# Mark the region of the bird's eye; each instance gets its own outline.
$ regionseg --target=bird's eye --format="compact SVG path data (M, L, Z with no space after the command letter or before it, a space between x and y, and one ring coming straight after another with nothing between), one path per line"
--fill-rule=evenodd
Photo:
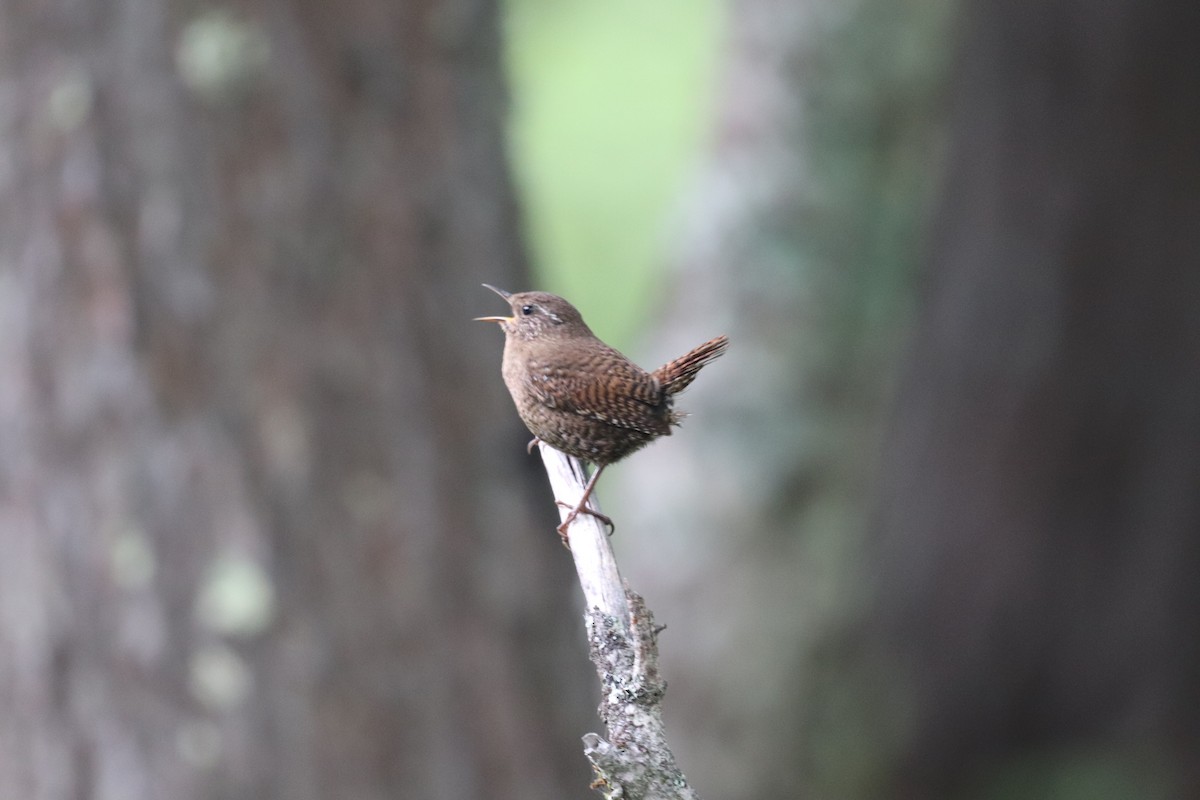
M534 312L534 305L526 305L522 306L521 310L522 316L531 316Z

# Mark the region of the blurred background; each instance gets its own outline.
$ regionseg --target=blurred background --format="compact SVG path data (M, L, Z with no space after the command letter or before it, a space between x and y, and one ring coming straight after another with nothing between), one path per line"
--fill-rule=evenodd
M599 487L626 576L664 624L665 717L678 760L701 797L731 800L810 798L1185 798L1200 797L1200 3L1183 0L982 0L486 2L50 0L0 3L0 798L24 799L593 798L579 737L601 729L571 560L555 537L556 509L500 377L501 333L470 318L504 311L480 283L554 291L571 299L600 336L650 368L721 332L734 342L679 403L691 415L682 430L607 472Z

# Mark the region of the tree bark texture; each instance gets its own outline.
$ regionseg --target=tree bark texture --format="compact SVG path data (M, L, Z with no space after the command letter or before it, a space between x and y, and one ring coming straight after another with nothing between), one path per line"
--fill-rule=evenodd
M544 493L499 377L499 343L470 319L488 308L480 280L521 286L524 264L501 142L502 99L495 6L476 2L242 3L219 12L181 2L115 1L0 5L0 546L0 798L194 798L584 797L589 773L576 743L593 710L568 561L558 546Z
M1016 796L1045 796L1050 787L1106 786L1120 797L1194 797L1200 787L1200 490L1200 163L1196 148L1200 119L1200 6L1186 2L979 2L970 3L957 84L950 160L915 347L893 420L875 547L880 596L875 626L907 714L889 796L990 796L1004 786Z

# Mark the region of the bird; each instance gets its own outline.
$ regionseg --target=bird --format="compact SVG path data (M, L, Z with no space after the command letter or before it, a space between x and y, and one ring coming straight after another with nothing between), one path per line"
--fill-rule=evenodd
M670 432L687 416L673 408L674 397L690 385L702 368L726 352L730 340L724 334L710 340L653 371L646 371L595 336L576 308L561 296L539 291L511 293L483 283L509 304L512 316L477 316L476 321L497 322L506 336L501 372L519 415L534 437L527 449L541 443L596 466L580 499L556 529L566 544L570 525L581 511L597 517L611 527L611 520L586 506L602 470Z

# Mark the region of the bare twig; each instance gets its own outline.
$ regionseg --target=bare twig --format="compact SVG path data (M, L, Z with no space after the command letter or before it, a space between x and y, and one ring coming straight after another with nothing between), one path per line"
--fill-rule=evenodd
M654 621L642 598L623 583L604 524L589 514L579 514L569 527L570 547L588 606L585 618L591 657L601 682L602 698L599 713L607 728L608 740L592 732L583 737L584 751L598 777L593 784L605 797L635 800L697 800L667 745L660 706L667 685L658 673L657 631ZM586 478L582 465L576 460L542 444L541 453L556 499L565 505L563 519L583 495ZM588 504L597 510L594 494Z
M569 527L570 546L588 608L597 608L609 615L627 620L625 589L605 527L598 518L581 512ZM576 506L583 494L586 478L580 461L540 443L540 451L555 498L567 507L560 507L562 520ZM600 511L594 494L589 499L589 508Z

